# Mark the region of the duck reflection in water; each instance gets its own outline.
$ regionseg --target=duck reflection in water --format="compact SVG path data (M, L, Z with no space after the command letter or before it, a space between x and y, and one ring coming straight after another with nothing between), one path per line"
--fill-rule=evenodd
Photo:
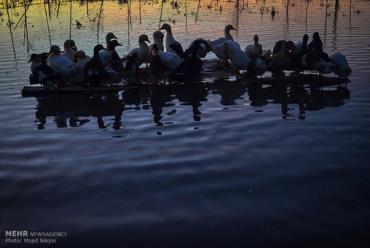
M304 87L302 84L289 84L291 85L283 83L264 87L259 84L248 84L248 94L251 102L250 106L256 106L260 107L272 103L281 105L281 113L283 119L292 119L295 117L289 112L295 109L290 107L291 106L298 105L298 118L302 120L306 118L306 111L317 111L329 107L338 107L344 105L344 100L349 99L350 97L350 92L346 85L338 85L327 87L320 87L312 85L308 87Z
M257 81L248 83L241 81L229 82L221 79L211 83L200 83L177 85L172 84L168 85L135 86L127 89L120 95L116 94L101 96L54 96L37 98L36 117L39 129L45 128L47 117L54 117L57 128L70 127L80 127L90 121L90 117L95 117L98 128L105 129L111 125L115 131L121 128L121 120L123 112L128 110L145 111L152 111L154 125L162 126L173 122L163 122L164 116L164 108L174 108L165 113L168 117L176 113L176 101L185 106L189 105L192 109L192 117L194 121L201 121L201 113L199 109L207 100L209 94L221 95L220 104L224 106L241 104L236 101L248 97L250 101L249 105L255 107L262 107L269 104L281 104L282 119L293 119L291 106L298 105L298 118L304 120L307 111L317 111L329 107L338 107L344 104L344 100L350 98L350 91L343 85L321 87L313 85L305 86L301 84L288 84L283 82L270 85L262 85ZM104 122L104 117L114 117L108 124Z
M90 122L89 117L96 117L98 128L104 129L111 124L106 125L104 122L103 117L110 116L114 116L113 129L120 129L121 123L122 107L121 103L116 95L104 96L80 96L55 96L41 97L37 99L38 104L36 108L36 121L38 124L38 129L44 129L47 122L46 121L47 117L55 117L54 120L58 128L75 127L80 127L89 122Z
M196 121L201 121L201 113L199 109L202 102L207 100L207 89L205 84L195 83L197 84L183 85L157 85L150 87L139 87L128 90L123 93L123 101L126 110L129 105L135 105L136 109L140 109L139 105L142 105L142 109L148 109L150 105L152 111L154 123L159 126L163 126L165 124L172 124L169 122L162 123L163 115L163 108L176 107L174 102L177 98L181 105L188 105L192 106L193 120ZM172 115L176 113L176 109L167 112L167 115Z
M230 105L236 105L236 100L238 99L242 99L243 96L247 90L246 84L240 81L230 82L228 82L223 79L216 79L213 86L211 90L212 94L219 94L221 97L220 103L225 106Z

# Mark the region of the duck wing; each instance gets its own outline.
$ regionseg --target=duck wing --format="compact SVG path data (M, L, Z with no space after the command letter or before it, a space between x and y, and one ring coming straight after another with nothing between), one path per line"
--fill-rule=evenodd
M111 53L112 55L111 51L107 50L108 49L104 49L100 51L99 52L99 56L102 63L104 64L108 63L108 62L111 58Z
M233 65L234 66L239 70L249 70L251 65L252 61L248 56L246 53L241 50L236 50L238 51L233 52L231 56L230 55L230 60Z
M213 46L217 46L220 45L225 42L229 40L225 37L220 37L222 38L219 38L215 40L211 41L211 45Z
M202 38L197 38L199 39L194 40L184 52L185 56L186 57L193 52L197 52L195 50L201 49L200 50L200 54L199 52L200 57L204 58L207 54L207 53L211 51L211 47L210 42Z
M181 57L184 57L184 50L182 46L179 42L175 41L176 42L171 43L169 46L175 54Z
M335 73L340 76L344 76L346 77L350 75L352 71L348 62L346 58L342 53L338 52L335 53L330 56L331 61L336 65Z
M128 57L133 56L135 54L137 62L141 63L138 65L142 65L140 64L147 62L149 55L149 48L140 47L138 48L133 49L128 53Z
M183 59L177 55L169 52L163 52L159 54L161 55L160 56L161 60L165 67L166 67L170 69L176 69L183 61Z
M230 42L226 41L225 42L217 44L217 45L212 46L212 51L216 56L218 58L222 60L226 60L230 58L228 57L227 53L227 50L225 44L230 44L231 46Z
M260 57L262 55L263 51L262 52L262 47L255 44L251 45L248 45L245 50L245 51L250 58L255 58L253 59Z

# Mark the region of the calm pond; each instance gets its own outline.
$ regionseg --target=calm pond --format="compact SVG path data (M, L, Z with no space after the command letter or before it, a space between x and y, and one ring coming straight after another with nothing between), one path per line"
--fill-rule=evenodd
M369 245L370 211L370 138L370 2L366 0L340 0L337 6L334 0L290 0L287 8L286 0L237 0L112 1L71 2L53 1L48 4L37 0L25 6L23 1L2 0L0 4L0 240L0 247L29 247L5 243L4 230L53 231L68 232L67 237L58 239L55 247L359 247L360 242ZM30 71L28 60L31 54L47 51L52 43L60 46L70 37L75 40L78 47L91 55L96 42L103 43L106 32L114 32L123 46L117 50L121 56L137 45L138 36L143 33L151 35L164 22L172 23L175 38L186 46L196 38L214 39L222 36L225 24L233 24L238 30L233 35L243 48L252 43L253 35L257 33L264 48L271 48L278 39L299 41L304 33L320 32L326 50L329 54L340 50L347 58L353 70L349 84L315 89L306 88L288 89L288 96L270 88L247 85L242 79L210 77L205 83L178 86L166 85L150 88L135 88L122 92L118 98L73 96L34 98L20 96L22 87L29 84L28 78ZM275 16L270 15L273 7L277 10ZM215 59L210 53L205 59Z

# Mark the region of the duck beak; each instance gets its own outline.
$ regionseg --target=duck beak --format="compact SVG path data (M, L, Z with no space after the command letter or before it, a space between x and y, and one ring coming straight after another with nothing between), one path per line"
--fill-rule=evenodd
M32 59L29 59L27 63L33 62L32 61Z
M121 43L117 43L117 46L122 46L122 44Z
M233 27L232 26L231 30L237 31L237 29Z
M151 43L149 39L144 40L149 43Z

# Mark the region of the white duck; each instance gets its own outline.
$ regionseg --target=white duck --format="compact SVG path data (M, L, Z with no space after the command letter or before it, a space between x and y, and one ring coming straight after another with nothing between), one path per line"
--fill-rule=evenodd
M341 53L340 52L336 52L330 56L330 58L333 62L335 65L334 73L340 77L348 77L352 72L352 71L345 56Z
M231 34L230 33L231 30L233 30L237 31L237 29L236 29L230 24L229 24L225 26L224 33L225 36L212 41L211 40L211 45L214 46L220 45L221 44L225 42L226 41L230 41L228 40L234 41L234 40Z
M71 74L71 70L74 65L74 62L68 58L64 56L61 55L60 47L56 45L52 45L50 49L49 57L47 59L47 65L51 67L54 71L58 73L65 79L69 78Z
M252 64L253 62L251 58L243 51L240 48L235 42L231 41L227 41L223 43L223 45L226 56L229 58L232 64L238 71L241 70L248 70Z
M230 33L231 30L237 30L230 24L225 27L225 36L210 42L211 51L216 55L216 57L224 61L225 62L229 59L226 53L224 45L225 42L233 42L240 50L240 45L236 42L234 40Z
M269 68L269 65L267 61L261 58L258 58L254 60L253 69L254 73L258 76L262 76Z
M300 41L294 44L295 45L297 54L303 56L305 52L306 54L308 41L309 38L307 34L305 34L302 39L302 41Z
M317 71L321 74L329 74L334 72L336 65L332 62L325 61L325 60L321 58L317 61L311 62L309 62L309 58L310 54L307 54L302 57L301 63L304 69L312 70L316 70Z
M129 58L130 56L134 56L137 58L135 59L139 66L143 63L147 63L149 58L149 47L147 43L147 42L150 43L148 36L145 34L143 34L139 36L139 47L137 48L132 49L128 54Z
M31 63L30 68L32 73L34 74L36 71L36 69L42 65L42 61L40 56L37 54L32 54L28 62L29 63Z
M31 64L30 68L32 73L30 77L31 83L32 85L32 81L38 83L43 82L48 79L47 78L53 74L54 74L54 70L45 64L47 59L48 55L47 53L44 53L40 54L32 54L28 63L32 63Z
M84 73L86 64L92 59L90 57L86 55L84 51L81 50L76 52L74 57L76 61L76 62L72 68L71 69L71 76L73 76L73 80L77 82L82 82L84 79Z
M115 33L109 32L108 32L105 37L106 44L106 48L108 48L109 42L113 39L119 39L113 34Z
M153 33L153 43L157 45L159 50L162 51L164 51L164 47L163 43L164 35L161 31L158 30Z
M105 38L106 42L106 48L101 50L100 49L99 56L101 61L104 65L108 63L110 60L111 59L112 51L108 48L109 46L110 41L117 38L112 32L108 32Z
M254 44L252 45L248 45L245 50L245 51L250 58L255 59L259 58L262 55L263 51L262 46L263 45L259 44L259 39L258 35L254 35L253 41L254 39Z
M151 63L151 68L157 68L173 70L175 69L183 63L184 59L183 59L179 56L173 53L160 51L158 46L155 44L151 47L150 52L149 59Z
M166 23L165 22L159 30L166 30L166 51L169 52L177 54L183 52L183 49L181 44L177 41L175 39L173 36L172 29L170 25Z

